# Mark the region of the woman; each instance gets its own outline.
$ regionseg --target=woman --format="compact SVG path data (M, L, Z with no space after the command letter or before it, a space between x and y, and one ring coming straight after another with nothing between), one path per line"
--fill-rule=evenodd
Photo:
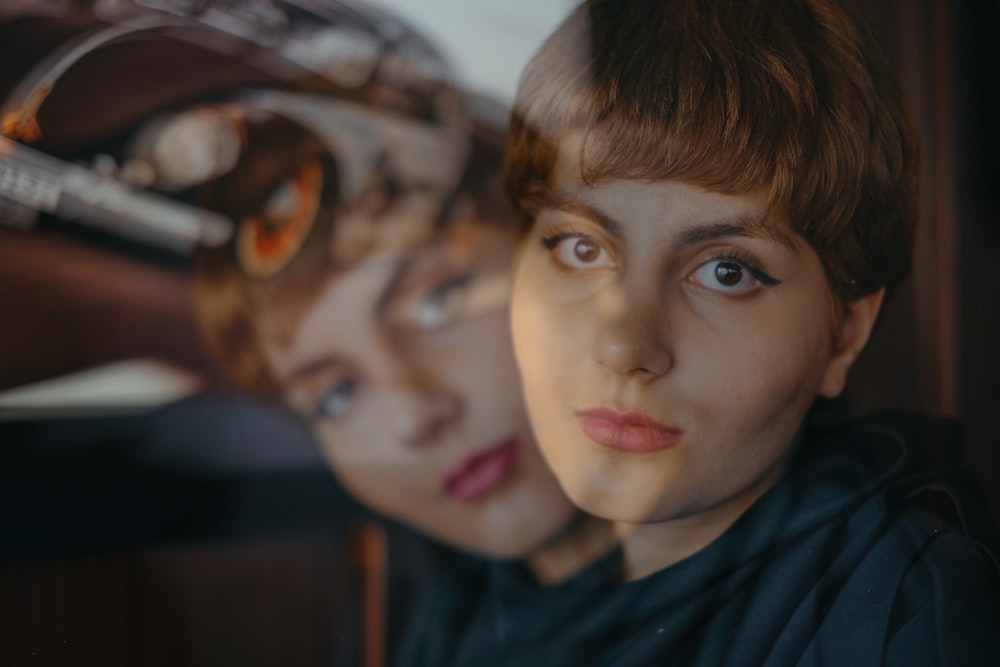
M996 532L966 475L959 470L955 427L915 415L884 415L830 429L810 428L807 419L816 400L838 396L875 323L884 297L909 268L915 225L915 153L898 91L874 33L850 3L833 1L759 3L585 2L549 39L526 70L519 90L506 179L526 227L515 271L512 328L531 421L541 448L567 494L582 509L615 522L624 549L620 567L580 605L572 622L590 632L559 632L561 618L548 627L555 638L525 659L538 664L834 664L993 664L999 659L1000 587Z

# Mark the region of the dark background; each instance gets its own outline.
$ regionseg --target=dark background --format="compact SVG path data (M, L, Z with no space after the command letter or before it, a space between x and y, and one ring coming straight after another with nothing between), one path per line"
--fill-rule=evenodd
M990 0L951 2L936 1L868 0L873 16L885 35L922 143L921 216L913 274L887 307L884 319L855 369L848 395L855 409L862 412L881 408L901 408L959 417L966 428L967 463L984 485L994 516L1000 516L1000 439L996 421L1000 410L1000 298L991 281L1000 248L1000 189L998 185L1000 144L1000 5Z

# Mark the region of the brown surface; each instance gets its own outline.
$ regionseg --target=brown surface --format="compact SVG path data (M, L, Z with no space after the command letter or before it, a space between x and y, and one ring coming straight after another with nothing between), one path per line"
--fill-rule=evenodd
M0 351L0 389L44 379L100 364L127 358L149 356L160 358L205 376L213 387L225 386L203 346L194 316L191 277L186 273L52 234L14 232L0 228Z

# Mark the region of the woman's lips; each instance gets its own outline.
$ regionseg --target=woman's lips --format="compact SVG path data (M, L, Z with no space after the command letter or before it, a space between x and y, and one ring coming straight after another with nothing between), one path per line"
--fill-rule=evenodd
M675 447L680 444L683 436L683 430L663 423L638 410L628 410L622 411L604 407L597 407L575 412L581 429L585 435L598 444L620 451L636 453L650 453Z
M447 494L454 499L463 502L474 502L488 495L510 475L522 449L522 441L515 436L496 445L468 455L446 473L444 477L444 487Z

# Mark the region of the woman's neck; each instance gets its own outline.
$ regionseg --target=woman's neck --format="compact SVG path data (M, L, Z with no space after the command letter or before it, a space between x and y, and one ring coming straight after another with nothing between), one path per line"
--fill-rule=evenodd
M540 583L549 586L558 584L570 578L609 552L616 543L613 524L609 521L591 516L580 512L567 528L526 557L525 562Z
M640 579L677 563L699 552L717 539L736 522L739 517L770 488L774 486L784 467L779 465L772 473L744 492L710 508L692 515L658 522L642 523L616 522L615 534L623 549L623 581L632 581Z

